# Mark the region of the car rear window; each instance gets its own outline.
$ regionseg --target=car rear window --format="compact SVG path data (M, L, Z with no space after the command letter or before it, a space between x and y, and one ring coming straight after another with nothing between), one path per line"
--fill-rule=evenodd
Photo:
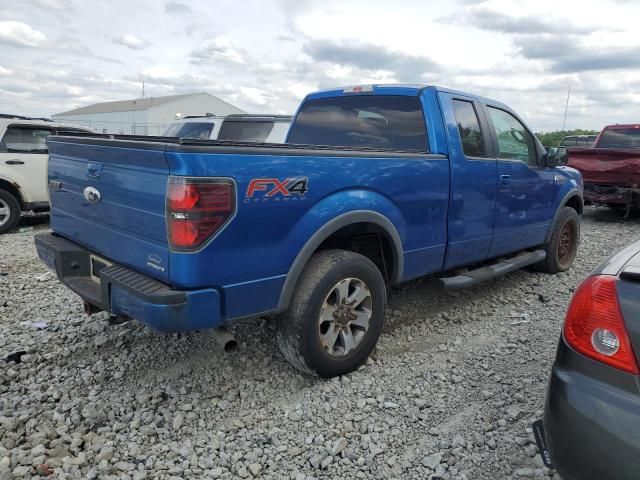
M170 125L165 132L163 136L191 139L209 139L214 125L212 122L186 122L182 123L178 122Z
M598 148L609 148L632 149L640 149L640 128L617 128L615 129L607 129L603 132L598 144Z
M420 100L416 97L404 96L363 95L336 97L311 100L304 103L292 125L287 143L360 148L364 147L385 150L427 152L427 138L426 127Z
M274 122L263 122L225 120L222 125L219 132L218 137L219 140L231 140L251 142L264 142L272 131L274 126Z

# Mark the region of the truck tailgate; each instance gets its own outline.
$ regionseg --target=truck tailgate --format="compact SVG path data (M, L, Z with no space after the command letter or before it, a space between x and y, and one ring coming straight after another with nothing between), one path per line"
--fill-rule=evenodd
M579 170L582 174L585 182L590 183L614 185L624 187L630 187L640 185L640 150L630 150L587 148L570 148L568 165Z
M165 144L154 142L129 142L120 140L74 137L52 136L48 141L50 157L49 164L49 187L51 199L51 227L58 234L95 252L109 261L130 267L162 281L167 281L169 252L165 216L165 199L169 166L164 154Z

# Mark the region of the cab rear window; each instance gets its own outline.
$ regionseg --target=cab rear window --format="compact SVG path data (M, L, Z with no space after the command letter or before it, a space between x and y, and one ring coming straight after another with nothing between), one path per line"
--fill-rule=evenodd
M427 152L427 132L421 102L417 97L404 96L362 95L355 95L311 100L304 103L292 126L287 143L360 148L369 148L385 150L417 152Z
M608 148L631 149L640 149L640 128L616 128L614 129L605 129L600 138L598 145L599 148Z

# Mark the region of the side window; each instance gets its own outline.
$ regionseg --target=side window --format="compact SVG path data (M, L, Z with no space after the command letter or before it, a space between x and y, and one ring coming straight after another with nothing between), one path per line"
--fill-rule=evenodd
M42 129L13 126L9 126L0 144L0 151L4 152L21 153L46 154L47 150L46 140L50 133L49 129Z
M475 109L472 102L460 100L453 100L452 103L455 117L459 132L464 153L468 157L484 157L486 154L483 136Z
M499 151L498 158L503 159L520 160L531 166L537 166L537 158L534 140L532 136L520 122L511 114L502 110L488 106L488 110L497 135Z

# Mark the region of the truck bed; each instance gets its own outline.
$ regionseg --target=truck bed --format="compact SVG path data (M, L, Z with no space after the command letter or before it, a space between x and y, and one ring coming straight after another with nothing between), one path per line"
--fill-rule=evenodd
M582 173L584 185L584 197L586 202L596 204L603 204L613 207L617 206L626 208L626 217L630 212L632 207L640 208L640 150L634 149L599 148L570 148L568 165L578 170Z
M225 152L232 148L233 153L245 153L262 152L273 150L281 154L307 152L344 152L350 156L368 156L372 153L384 153L384 155L399 156L406 154L425 154L418 151L377 148L359 147L355 149L351 147L298 144L251 142L246 142L231 140L203 139L192 139L175 137L107 134L68 132L62 131L50 137L51 142L110 146L120 148L148 148L150 144L158 144L163 146L165 150L176 146L191 147L180 151L198 152L201 147L203 152L209 152L216 151Z
M568 165L581 171L585 183L604 184L626 187L640 186L640 151L602 148L570 148Z

